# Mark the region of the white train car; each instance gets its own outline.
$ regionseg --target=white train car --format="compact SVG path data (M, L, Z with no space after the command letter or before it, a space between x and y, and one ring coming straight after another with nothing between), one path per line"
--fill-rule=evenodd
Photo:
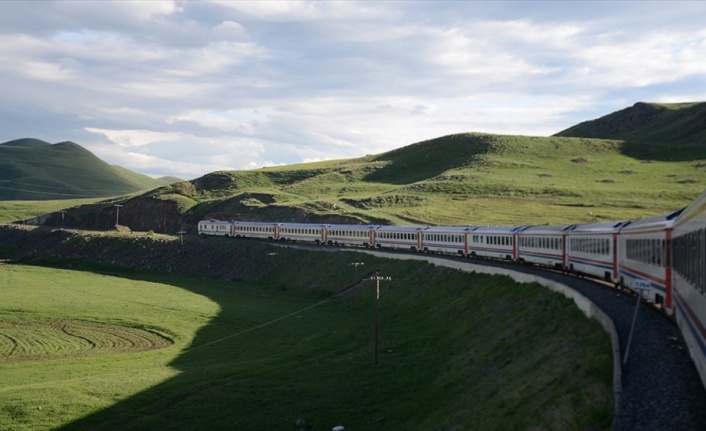
M519 261L561 269L568 268L567 256L565 252L567 230L576 225L562 225L560 226L532 226L524 228L518 233L518 253L517 257Z
M224 221L215 219L210 219L208 220L203 220L198 222L197 230L199 235L229 236L231 235L231 230L232 222L228 221Z
M349 245L370 247L375 243L374 232L380 226L370 225L325 225L325 243L329 245Z
M280 223L278 226L278 235L276 239L284 241L313 242L317 244L322 244L326 242L325 233L325 225L321 225L301 223Z
M683 335L692 358L700 375L703 385L706 386L706 191L679 215L673 226L671 242L672 246L672 252L671 261L676 321Z
M231 228L231 236L238 238L250 238L276 240L279 239L279 224L271 222L236 221L233 221Z
M567 235L566 258L569 271L588 275L614 283L618 281L617 256L617 240L619 231L627 222L622 221L618 222L610 222L576 225L567 229Z
M517 260L517 233L524 228L524 226L512 227L488 227L472 227L468 234L469 238L469 242L468 255L472 257L485 257L512 260Z
M421 233L426 227L412 226L379 226L374 232L375 247L380 248L389 248L394 249L420 251L422 247Z
M452 227L432 226L424 229L421 234L421 242L422 240L421 250L425 252L430 252L456 254L463 256L468 255L468 232L473 228L469 227Z
M681 210L653 217L634 221L627 224L620 229L618 252L619 284L637 292L637 287L641 287L640 292L644 298L653 303L661 306L667 314L673 314L672 283L670 268L669 244L674 223Z

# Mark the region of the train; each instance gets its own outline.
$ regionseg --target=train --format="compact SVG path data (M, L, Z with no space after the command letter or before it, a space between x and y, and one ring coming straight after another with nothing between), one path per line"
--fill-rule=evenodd
M349 225L265 222L206 219L198 223L198 234L339 246L348 246L460 256L465 258L494 259L531 265L599 279L635 293L675 321L684 338L703 384L706 388L706 191L686 207L650 218L586 224L498 226L427 226Z

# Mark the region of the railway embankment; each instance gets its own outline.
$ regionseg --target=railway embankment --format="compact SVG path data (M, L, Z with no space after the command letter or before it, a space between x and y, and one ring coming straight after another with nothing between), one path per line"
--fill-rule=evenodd
M157 271L199 277L235 280L252 278L258 276L258 267L266 258L262 253L252 251L256 248L260 249L264 246L255 242L243 247L229 247L229 243L219 238L190 237L182 242L179 237L141 232L126 233L106 232L95 232L66 229L37 228L21 225L0 225L0 258L19 260L37 257L46 257L68 259L67 265L72 265L71 261L85 261L141 271Z
M536 282L573 300L579 309L587 316L598 321L610 335L614 356L615 414L612 431L706 430L706 390L703 386L678 328L661 313L649 307L642 307L633 325L636 297L586 279L529 267L486 261L479 265L465 260L439 258L421 255L393 254L384 256L405 259L422 259L439 266L444 266L470 272L507 275L521 283ZM631 330L633 334L627 358L628 346Z

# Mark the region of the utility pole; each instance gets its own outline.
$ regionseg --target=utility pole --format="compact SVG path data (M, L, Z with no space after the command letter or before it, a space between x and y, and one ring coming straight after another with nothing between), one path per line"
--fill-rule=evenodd
M274 290L274 274L275 276L274 269L270 278L271 280L271 289ZM276 252L270 252L265 254L267 255L265 256L273 257L278 255L278 253Z
M358 266L360 266L364 265L364 262L354 262L349 265L354 266L354 284L358 281L357 276L357 270Z
M642 300L642 295L643 291L649 291L651 287L651 283L646 280L641 280L639 279L634 281L634 287L637 292L637 300L627 344L625 354L623 361L623 366L625 367L627 363L630 351L631 344L637 320L640 304Z
M119 226L119 214L120 208L124 205L116 204L113 206L116 207L116 227Z
M391 277L374 276L369 279L376 281L376 289L375 312L374 339L374 365L377 366L378 364L378 344L379 322L379 309L380 287L380 281L391 281Z

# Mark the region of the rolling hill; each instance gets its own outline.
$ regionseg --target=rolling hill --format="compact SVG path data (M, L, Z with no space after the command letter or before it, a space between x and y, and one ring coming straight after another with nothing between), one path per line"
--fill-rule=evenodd
M674 210L686 205L706 188L706 145L701 137L704 133L702 111L706 104L656 105L639 103L632 107L590 122L583 123L551 137L498 135L479 133L461 133L420 142L380 154L351 159L300 164L254 170L214 172L193 180L174 183L131 198L108 201L70 211L69 225L109 228L115 224L115 204L122 204L121 223L135 229L162 232L190 229L202 218L325 223L370 223L450 225L496 225L586 223L646 217ZM683 131L675 141L657 139L678 128ZM630 129L617 124L634 124ZM58 225L58 218L47 222Z
M690 160L706 158L706 102L659 104L638 102L632 106L597 119L580 123L553 136L560 137L578 137L604 139L615 139L624 141L623 153L639 158L658 160Z
M0 200L53 200L117 196L152 189L173 182L169 179L156 179L116 166L109 165L81 146L72 142L61 142L53 145L37 139L26 138L11 141L0 144Z

